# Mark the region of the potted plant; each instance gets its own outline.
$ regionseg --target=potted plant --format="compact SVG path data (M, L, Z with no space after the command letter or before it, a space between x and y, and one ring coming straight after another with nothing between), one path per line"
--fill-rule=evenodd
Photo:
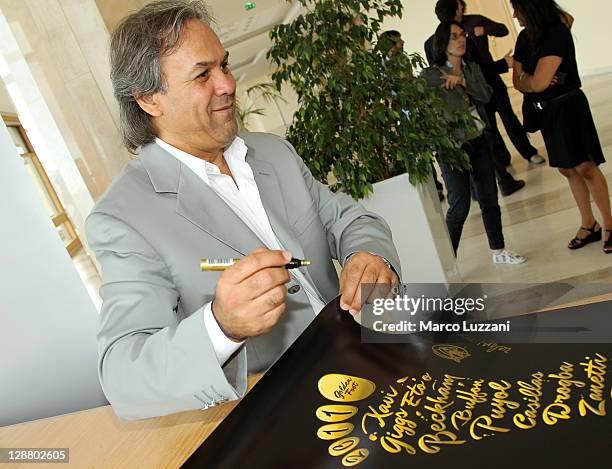
M419 54L390 53L393 43L380 37L384 18L402 15L402 0L298 0L306 11L289 23L276 26L271 33L273 44L267 56L278 68L272 76L278 90L285 81L295 89L299 105L286 136L302 157L315 178L362 201L368 208L381 214L390 225L404 265L416 262L442 263L429 275L421 270L419 281L436 281L457 280L452 271L456 266L431 176L435 156L456 167L469 168L468 156L461 149L462 140L454 136L464 134L474 125L468 113L449 114L440 98L417 74L425 64Z

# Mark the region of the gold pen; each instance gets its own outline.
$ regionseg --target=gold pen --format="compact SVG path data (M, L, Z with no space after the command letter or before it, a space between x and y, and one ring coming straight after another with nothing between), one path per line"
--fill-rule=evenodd
M227 258L223 259L215 258L201 258L201 271L222 271L227 269L232 266L237 262L241 260L240 258ZM311 260L292 258L291 261L284 265L285 269L292 269L304 267L311 265Z

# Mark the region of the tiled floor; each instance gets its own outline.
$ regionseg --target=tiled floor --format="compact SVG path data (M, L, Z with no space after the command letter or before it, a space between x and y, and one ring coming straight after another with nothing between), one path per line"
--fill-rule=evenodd
M571 251L566 248L568 242L574 235L580 223L578 212L565 179L555 170L546 165L531 165L518 155L510 143L508 149L513 153L512 172L519 178L527 180L527 187L509 197L500 198L506 243L508 247L528 257L528 263L518 266L496 266L492 264L478 205L473 203L470 215L466 223L458 257L461 274L466 282L501 283L539 283L560 282L609 284L612 290L612 255L604 255L599 244L593 244L577 251ZM602 145L608 160L612 159L612 74L584 79L584 88L589 98ZM82 250L74 259L75 265L94 303L99 308L100 300L97 292L101 283L96 267ZM546 154L541 136L537 134L531 139L542 155ZM600 167L612 186L612 161ZM521 96L513 91L511 95L516 110L520 108Z

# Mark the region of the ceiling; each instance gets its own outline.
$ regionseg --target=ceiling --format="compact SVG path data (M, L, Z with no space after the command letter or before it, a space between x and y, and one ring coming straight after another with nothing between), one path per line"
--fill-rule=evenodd
M300 6L297 1L279 0L255 0L256 8L246 11L243 0L209 0L208 4L216 21L215 29L224 45L230 53L230 66L239 83L244 80L250 81L270 72L270 65L264 56L271 45L269 37L269 32L275 25L292 20L300 12ZM235 5L230 8L226 7L228 3Z
M275 25L292 20L301 11L301 7L296 0L254 0L256 7L248 12L245 7L246 0L208 0L207 3L215 20L213 27L230 54L230 65L236 78L239 83L251 82L270 72L270 65L265 56L271 44L268 34ZM129 13L140 8L152 0L95 0L109 31L113 30L120 20Z

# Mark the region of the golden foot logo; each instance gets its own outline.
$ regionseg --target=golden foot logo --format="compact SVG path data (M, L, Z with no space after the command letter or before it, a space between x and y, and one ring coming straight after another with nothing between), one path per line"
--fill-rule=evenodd
M316 433L321 440L333 440L328 449L330 455L334 457L344 456L341 461L343 466L349 467L358 465L369 456L369 450L357 447L361 441L359 437L349 436L355 428L354 424L346 421L358 413L358 409L355 405L337 404L327 404L319 407L316 411L317 418L326 424L321 426ZM376 387L372 381L354 376L342 374L329 374L322 377L318 383L318 388L321 395L330 401L351 403L360 401L367 398L375 391Z
M470 353L465 348L458 346L441 344L437 344L432 347L433 353L439 357L451 360L457 363L459 363L466 358L470 356Z

